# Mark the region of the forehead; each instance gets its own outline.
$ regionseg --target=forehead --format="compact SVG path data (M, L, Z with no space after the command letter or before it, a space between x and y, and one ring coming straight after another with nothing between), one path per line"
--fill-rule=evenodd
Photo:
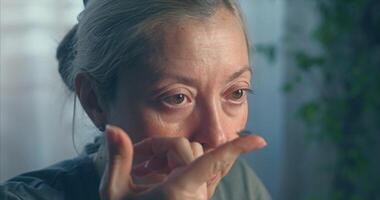
M174 25L165 27L163 36L162 47L160 54L159 59L165 66L161 66L164 70L168 69L168 65L173 64L175 65L180 63L187 65L195 62L202 63L216 62L212 64L218 64L218 62L224 65L228 65L249 64L247 63L238 63L241 62L247 62L248 58L247 52L248 54L247 43L243 27L239 17L225 9L219 9L214 15L201 19L187 19L177 23Z
M247 44L242 24L239 18L229 11L224 9L221 9L212 16L202 19L188 19L165 26L160 34L162 40L158 42L160 46L148 61L149 64L139 67L138 70L128 73L127 77L122 76L120 82L129 81L133 83L139 83L132 85L144 88L151 87L155 82L163 80L170 76L186 76L193 79L196 79L203 84L210 83L210 79L214 78L219 82L224 82L227 77L239 70L244 66L249 66L249 62ZM132 84L120 83L123 86Z

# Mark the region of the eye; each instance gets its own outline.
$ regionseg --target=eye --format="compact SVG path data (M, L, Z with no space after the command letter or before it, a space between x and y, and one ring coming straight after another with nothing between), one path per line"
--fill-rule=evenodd
M176 95L167 96L162 99L162 100L165 104L169 104L171 106L178 106L183 104L188 100L185 94L174 94Z
M237 100L243 97L245 93L246 92L242 89L237 89L239 90L234 91L231 95L232 98Z
M243 89L239 89L235 90L227 96L227 100L231 102L231 103L238 104L242 103L246 99L247 93L252 93L252 90L247 88Z

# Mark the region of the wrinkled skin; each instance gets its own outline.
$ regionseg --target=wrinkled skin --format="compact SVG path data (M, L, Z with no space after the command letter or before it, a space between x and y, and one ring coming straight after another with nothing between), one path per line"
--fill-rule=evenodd
M83 107L96 125L113 124L106 129L108 160L102 176L100 191L102 199L148 199L152 195L157 199L159 195L162 199L201 200L210 199L222 177L226 175L239 154L262 148L266 143L261 137L255 136L238 137L238 132L245 127L248 115L247 93L250 89L251 73L248 52L243 28L239 19L227 10L220 9L216 14L205 20L189 20L170 26L165 27L162 48L154 60L153 69L146 67L132 74L122 74L119 79L116 98L110 107L104 108L92 99L97 94L91 89L87 76L76 76L76 90Z

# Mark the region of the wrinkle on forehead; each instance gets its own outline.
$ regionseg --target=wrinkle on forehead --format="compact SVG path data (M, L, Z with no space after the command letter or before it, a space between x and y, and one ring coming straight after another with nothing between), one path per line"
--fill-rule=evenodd
M246 42L243 28L237 16L225 9L221 9L206 20L188 20L164 30L164 38L158 64L163 71L169 71L173 73L183 74L196 76L202 82L206 82L211 78L216 78L212 76L205 76L205 74L215 74L218 68L224 66L249 65L249 63L242 63L241 60L248 60L247 55Z
M177 22L169 22L163 27L161 32L162 40L158 41L159 47L149 62L148 66L142 66L137 72L129 74L134 83L138 82L139 87L138 90L145 90L159 81L165 80L169 76L175 75L185 76L196 80L201 84L209 84L217 82L224 83L227 76L235 72L243 66L249 66L248 51L244 31L240 19L228 10L224 9L219 9L214 15L204 19L184 19Z
M190 19L182 20L177 23L172 23L171 26L164 27L162 47L158 60L161 60L157 63L163 63L167 64L175 60L179 60L187 65L194 61L194 58L199 58L199 64L206 63L211 59L223 59L218 57L218 51L231 51L225 48L232 46L231 42L236 42L236 38L231 37L244 36L244 32L240 19L228 10L226 9L219 9L214 15L203 20L195 19ZM225 31L227 26L232 31ZM245 37L244 37L242 42L246 45ZM184 47L183 43L186 43L186 49ZM164 70L167 66L161 66Z

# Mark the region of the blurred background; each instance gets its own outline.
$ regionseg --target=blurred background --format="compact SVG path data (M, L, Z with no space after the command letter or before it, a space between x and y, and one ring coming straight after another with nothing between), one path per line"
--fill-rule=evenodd
M380 200L380 160L378 155L380 151L380 0L316 0L312 1L298 0L240 0L252 44L252 51L254 76L253 81L255 94L250 97L250 116L248 128L265 137L269 145L263 150L245 156L268 188L274 199L284 199L288 200L303 199L308 200L331 199L359 200L363 199ZM81 0L69 1L39 0L1 0L0 103L0 182L23 172L45 167L53 163L76 156L75 148L80 150L98 134L81 109L76 112L76 134L72 137L73 96L67 92L58 74L55 58L55 51L62 37L77 22L76 17L83 8Z

